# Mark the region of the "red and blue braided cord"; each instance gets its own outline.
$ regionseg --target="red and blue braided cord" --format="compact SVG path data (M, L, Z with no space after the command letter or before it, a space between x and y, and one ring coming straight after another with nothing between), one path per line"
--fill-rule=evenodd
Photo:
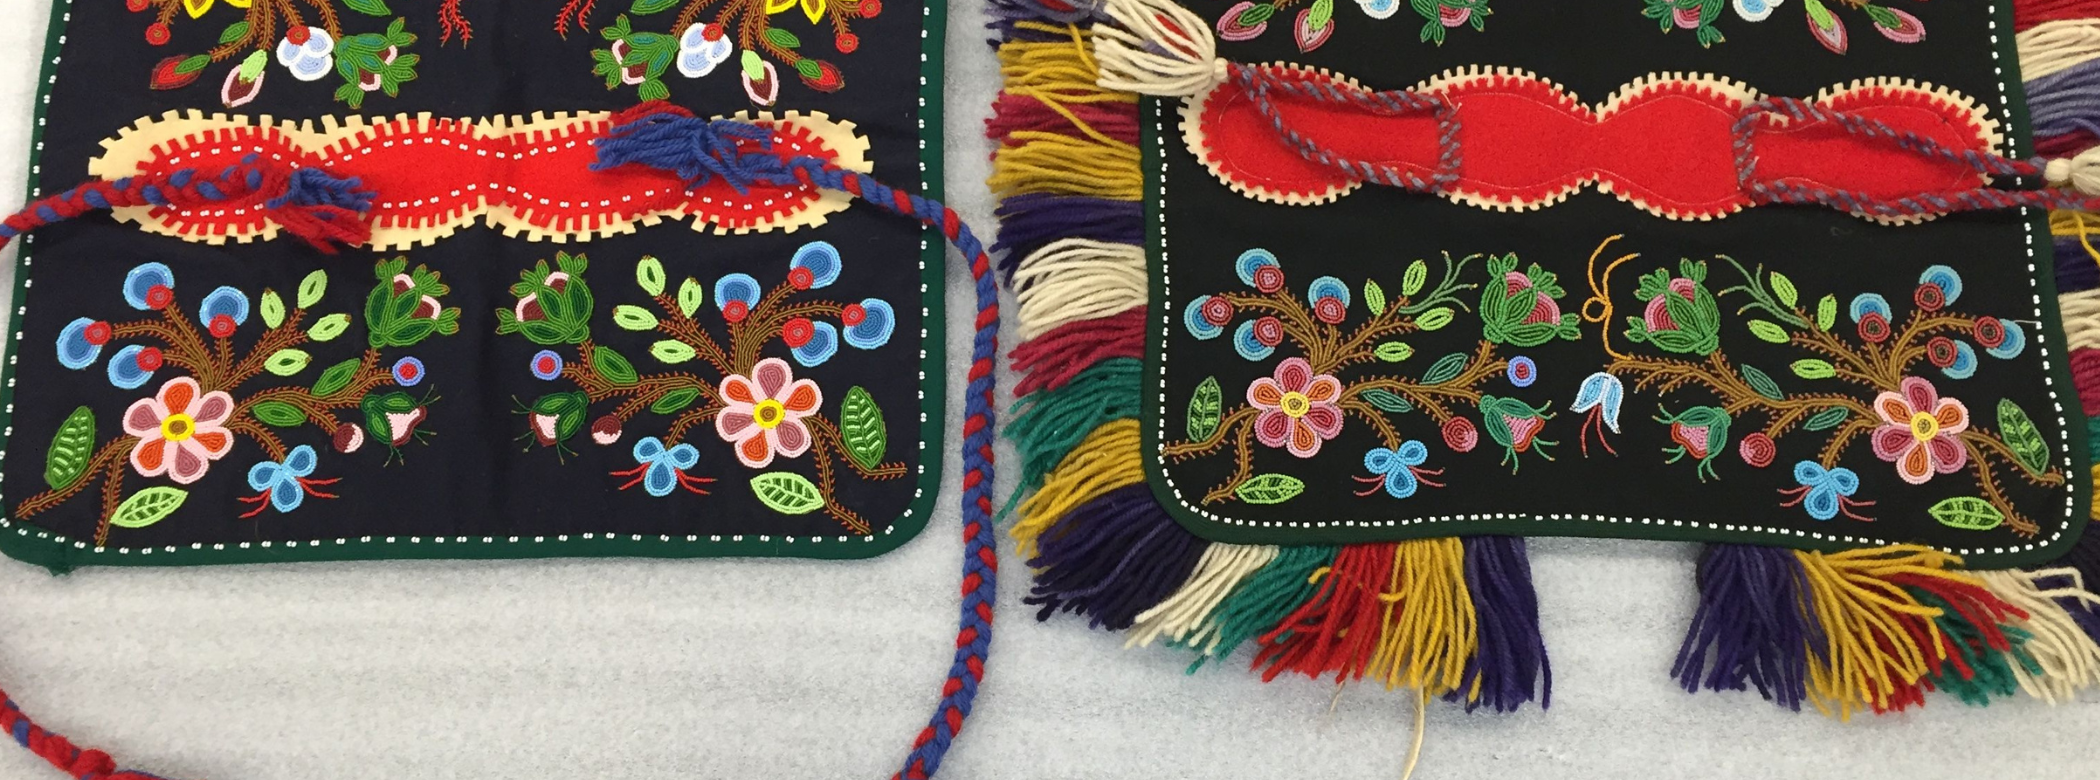
M601 144L601 165L642 164L678 171L695 185L718 175L740 188L755 183L783 186L804 185L849 193L875 206L939 230L949 243L969 259L977 307L965 405L962 506L964 546L959 627L955 655L936 710L893 780L931 779L971 711L988 655L996 595L997 553L992 523L995 464L993 449L999 308L990 255L957 213L941 203L886 186L868 174L841 169L821 159L740 153L732 139L761 139L770 134L746 123L699 120L665 105L650 104L620 115L621 124ZM0 245L29 230L96 210L141 205L182 207L260 192L278 193L265 204L273 217L304 222L299 229L279 219L279 224L326 251L330 242L355 244L370 234L361 219L341 217L369 209L371 193L358 190L356 180L336 180L264 168L252 159L209 180L188 169L162 176L89 183L33 203L0 223ZM78 780L166 780L140 771L118 770L106 752L80 749L62 736L39 727L0 690L0 723L19 743ZM640 124L656 124L674 132L623 138ZM690 120L664 126L657 118Z

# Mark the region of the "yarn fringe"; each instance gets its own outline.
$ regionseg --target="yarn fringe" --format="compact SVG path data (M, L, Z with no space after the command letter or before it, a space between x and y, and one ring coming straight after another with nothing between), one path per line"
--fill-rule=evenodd
M1763 698L1797 711L1804 702L1840 720L1862 712L1887 713L1925 704L1927 691L1943 691L1972 706L2021 693L2052 703L2062 702L2100 681L2100 597L2084 589L2085 576L2076 565L2027 571L1964 572L1957 556L1910 544L1828 553L1739 545L1710 545L1699 562L1700 604L1672 672L1688 691L1756 689ZM2091 563L2094 544L2082 541L2076 555Z
M1001 198L999 247L1009 254L1002 265L1017 299L1015 329L1024 341L1011 352L1018 398L1006 435L1018 448L1022 466L1010 531L1037 576L1029 598L1044 619L1063 611L1082 615L1095 627L1125 631L1131 647L1160 643L1192 652L1191 673L1248 645L1265 679L1293 673L1409 689L1503 712L1546 697L1550 679L1523 539L1441 539L1336 547L1221 544L1199 538L1174 522L1145 481L1138 422L1148 299L1136 93L1185 95L1215 76L1209 26L1169 0L1111 0L1082 9L1046 0L998 0L992 4L1005 90L995 101L987 132L997 143L990 185Z

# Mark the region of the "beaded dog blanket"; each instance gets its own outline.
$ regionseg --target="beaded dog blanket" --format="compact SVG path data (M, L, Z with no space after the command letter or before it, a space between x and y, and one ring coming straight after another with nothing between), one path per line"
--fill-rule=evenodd
M1009 279L1019 301L1019 411L1008 430L1024 460L1014 533L1037 576L1030 603L1194 651L1196 667L1248 646L1261 674L1363 679L1503 711L1550 695L1547 657L1522 536L1575 535L1702 541L1701 607L1674 673L1687 688L1743 689L1839 715L1904 708L1941 689L1973 703L2022 691L2055 701L2094 681L2100 662L2085 528L2093 488L2082 402L2082 318L2098 254L2075 241L2057 263L2049 210L2075 225L2100 191L2082 141L2033 155L2033 136L2081 123L2032 71L2074 71L2095 56L2088 44L2016 46L2014 3L1652 1L1615 3L1358 2L1365 19L1333 2L1008 1L998 4L1007 82L992 123ZM2021 29L2075 12L2042 2Z
M5 460L0 462L0 552L59 571L90 565L181 565L338 559L740 555L854 558L886 553L922 530L938 490L944 427L946 246L959 248L980 283L965 440L965 596L952 680L900 776L929 777L968 709L988 638L995 558L989 535L991 361L998 318L989 258L953 212L940 205L941 5L873 0L648 0L593 10L593 3L519 0L465 13L457 0L397 11L379 0L150 0L59 3L53 11L37 109L29 208L5 221L0 241L21 236L4 392ZM112 762L31 725L10 703L0 721L19 741L78 777L112 777Z

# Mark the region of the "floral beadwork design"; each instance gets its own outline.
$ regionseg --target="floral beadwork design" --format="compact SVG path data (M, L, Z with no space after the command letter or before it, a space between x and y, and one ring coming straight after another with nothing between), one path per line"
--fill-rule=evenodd
M705 461L759 472L747 481L758 501L783 515L823 511L856 534L870 534L870 523L836 498L840 467L867 481L906 476L907 465L884 459L889 446L883 412L863 387L845 386L827 416L825 408L839 388L796 371L823 366L844 346L868 351L886 346L897 324L893 307L878 298L843 303L808 295L836 283L844 262L833 245L819 241L803 245L789 261L783 278L769 288L747 273L729 273L708 286L690 276L672 287L660 260L646 256L636 264L635 281L644 303L615 305L610 319L622 331L655 334L647 357L668 370L644 373L625 355L593 339L596 297L586 277L587 257L562 253L525 270L510 290L515 303L496 312L498 334L519 336L544 347L524 367L534 378L564 387L518 405L527 427L520 439L566 458L577 453L568 444L583 435L599 446L614 446L646 413L650 432L631 447L631 467L611 471L621 490L640 487L651 496L667 497L680 490L706 496L717 479L693 474ZM690 441L696 428L713 433ZM715 312L702 312L710 298Z
M778 98L782 66L809 88L822 92L836 92L844 86L843 72L831 62L804 55L802 37L775 22L774 16L804 17L812 28L831 31L833 49L842 56L856 52L861 42L850 26L855 20L874 19L882 12L881 0L639 0L599 33L609 46L591 51L595 72L604 78L608 89L634 85L641 100L666 100L671 93L664 79L673 69L687 79L710 75L739 51L737 68L747 97L758 106L771 106ZM587 27L592 4L586 0L569 0L556 17L555 30L565 36L572 25ZM650 17L679 8L667 31L637 30L628 16ZM709 19L700 18L710 7L716 11Z
M442 305L449 290L436 272L398 258L377 263L363 314L368 336L365 351L313 371L318 351L332 346L353 327L351 313L316 314L330 282L326 271L315 271L301 281L289 309L280 293L265 288L255 300L235 287L218 287L201 297L194 316L183 312L173 272L163 263L146 263L129 270L120 290L124 302L146 316L120 323L81 316L62 328L54 347L65 368L87 371L101 362L110 385L136 394L118 417L119 435L100 440L96 408L80 405L60 425L46 454L46 490L15 505L16 518L46 513L100 483L101 506L93 543L104 546L114 528L139 529L166 520L189 499L187 487L211 476L216 463L239 456L237 444L244 439L259 448L264 459L248 468L247 482L258 494L239 500L256 506L240 516L251 519L269 509L288 514L309 498L335 498L319 488L337 480L313 478L320 462L314 446L286 442L310 429L338 454L353 455L375 438L389 461L403 457L400 449L422 436L434 395L415 396L397 389L422 382L423 363L409 354L389 363L382 356L458 330L459 310ZM150 482L167 481L127 493L127 471ZM263 329L249 339L241 330L257 320ZM403 365L415 366L411 380Z
M418 37L406 31L405 18L395 18L381 30L353 33L346 30L337 2L356 18L392 16L384 0L301 0L314 13L310 24L293 0L223 0L224 5L241 12L241 17L226 24L205 53L172 55L159 61L150 74L150 87L160 90L180 89L198 81L213 64L232 62L219 83L222 104L233 109L253 101L263 89L273 61L284 71L281 77L303 82L320 81L333 72L343 81L334 91L334 98L358 110L371 92L397 96L402 85L415 79L420 56L407 51ZM125 0L133 12L153 11L154 21L147 26L144 37L151 46L170 44L178 15L200 20L215 6L215 0ZM457 32L463 45L472 32L456 0L445 0L438 14L444 41Z
M1748 267L1726 255L1714 258L1740 281L1710 293L1707 288L1710 262L1686 260L1642 276L1635 294L1642 315L1625 317L1617 342L1633 345L1623 353L1606 340L1611 362L1579 387L1575 408L1610 409L1603 421L1616 433L1616 410L1626 386L1668 397L1695 395L1708 404L1672 410L1659 403L1653 420L1668 427L1667 462L1690 461L1699 480L1721 479L1722 455L1732 453L1749 469L1763 469L1783 461L1780 450L1796 440L1812 447L1791 462L1789 483L1778 489L1780 507L1799 508L1816 520L1874 520L1864 510L1877 502L1862 497L1860 442L1907 486L1941 485L1963 473L1975 494L1947 497L1927 509L1933 518L1950 527L1981 531L2003 526L2023 537L2040 531L2005 492L2007 478L2045 487L2060 486L2065 476L2051 465L2048 444L2026 412L2012 399L1997 400L1995 429L1979 424L1959 384L1977 373L1981 354L2006 361L2023 354L2026 334L2020 323L1951 309L1963 293L1961 276L1947 265L1925 267L1901 312L1880 292L1859 293L1842 305L1838 294L1806 295L1783 273ZM1723 343L1742 336L1795 353L1781 373L1733 358ZM1600 274L1592 256L1592 298L1584 305L1585 319L1611 328L1610 273L1639 255L1629 254L1612 261ZM1773 373L1790 374L1807 387L1788 390ZM1717 305L1735 303L1736 323Z
M1289 288L1281 262L1267 250L1252 248L1237 258L1235 271L1250 290L1196 296L1181 310L1180 325L1198 341L1228 337L1237 356L1256 363L1277 362L1243 389L1228 393L1215 375L1201 382L1187 402L1186 439L1161 442L1161 454L1174 463L1228 454L1234 465L1231 475L1205 493L1202 503L1279 504L1303 493L1306 481L1287 473L1255 473L1256 458L1271 450L1298 462L1319 457L1352 421L1368 427L1384 445L1362 453L1364 495L1407 499L1424 486L1443 487L1427 477L1441 474L1422 439L1440 440L1453 453L1471 452L1485 435L1502 448L1502 463L1515 470L1526 453L1545 457L1556 442L1539 438L1552 414L1548 406L1484 392L1491 382L1508 381L1514 389L1531 385L1539 375L1534 360L1502 350L1579 336L1572 315L1561 315L1557 298L1564 294L1553 274L1533 265L1519 272L1516 256L1443 258L1440 276L1432 282L1432 263L1417 259L1406 267L1394 297L1375 279L1354 288L1332 275L1313 279L1300 295ZM1409 338L1442 330L1456 323L1460 311L1475 311L1459 293L1480 289L1481 337L1474 348L1418 362ZM1488 283L1460 282L1469 269L1484 266ZM1417 425L1436 436L1408 437L1401 429ZM1244 403L1225 404L1228 395L1244 397ZM1354 323L1356 306L1369 315Z
M1492 15L1488 0L1355 0L1356 5L1368 17L1379 20L1389 19L1397 13L1403 4L1407 5L1424 21L1419 33L1420 41L1442 45L1450 28L1469 27L1476 31L1484 30L1487 16ZM1265 33L1271 20L1301 4L1300 0L1243 0L1226 9L1215 24L1219 38L1230 41L1251 40ZM1293 39L1301 52L1310 52L1324 45L1332 35L1335 27L1334 12L1337 0L1312 0L1300 9L1292 21Z
M1830 6L1849 9L1864 15L1873 29L1889 40L1900 43L1914 43L1925 39L1925 26L1915 15L1890 5L1880 5L1868 0L1800 0L1809 32L1823 46L1834 53L1845 54L1849 46L1849 34L1844 21ZM1663 32L1681 29L1691 30L1702 48L1727 40L1715 25L1722 17L1724 7L1731 7L1738 18L1746 22L1763 22L1772 16L1786 0L1645 0L1643 15L1656 21Z

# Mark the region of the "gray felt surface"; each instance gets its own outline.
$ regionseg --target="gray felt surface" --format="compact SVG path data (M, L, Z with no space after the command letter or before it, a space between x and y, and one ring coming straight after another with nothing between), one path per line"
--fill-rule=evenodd
M584 560L498 563L415 562L84 571L60 579L12 561L0 563L0 685L50 727L169 778L400 780L435 778L873 778L891 775L929 711L952 654L959 548L956 459L949 456L941 510L918 541L869 562ZM1780 711L1750 695L1684 695L1665 674L1693 605L1691 545L1542 539L1531 548L1556 680L1553 709L1499 717L1432 705L1420 778L2073 778L2099 775L2088 740L2100 724L2099 694L2055 709L2022 699L1975 710L1938 698L1924 712L1844 723ZM1040 625L1019 602L1027 587L1025 566L1008 558L989 675L965 734L943 768L942 778L1397 778L1410 736L1411 696L1352 687L1330 714L1331 684L1294 680L1265 685L1233 664L1184 677L1185 656L1159 649L1123 651L1120 640L1065 617ZM981 121L998 79L973 2L951 12L948 144L951 203L985 232L993 228ZM47 0L0 1L0 203L18 199ZM951 261L951 436L957 436L970 307L964 266ZM0 745L0 779L61 777L28 754Z

